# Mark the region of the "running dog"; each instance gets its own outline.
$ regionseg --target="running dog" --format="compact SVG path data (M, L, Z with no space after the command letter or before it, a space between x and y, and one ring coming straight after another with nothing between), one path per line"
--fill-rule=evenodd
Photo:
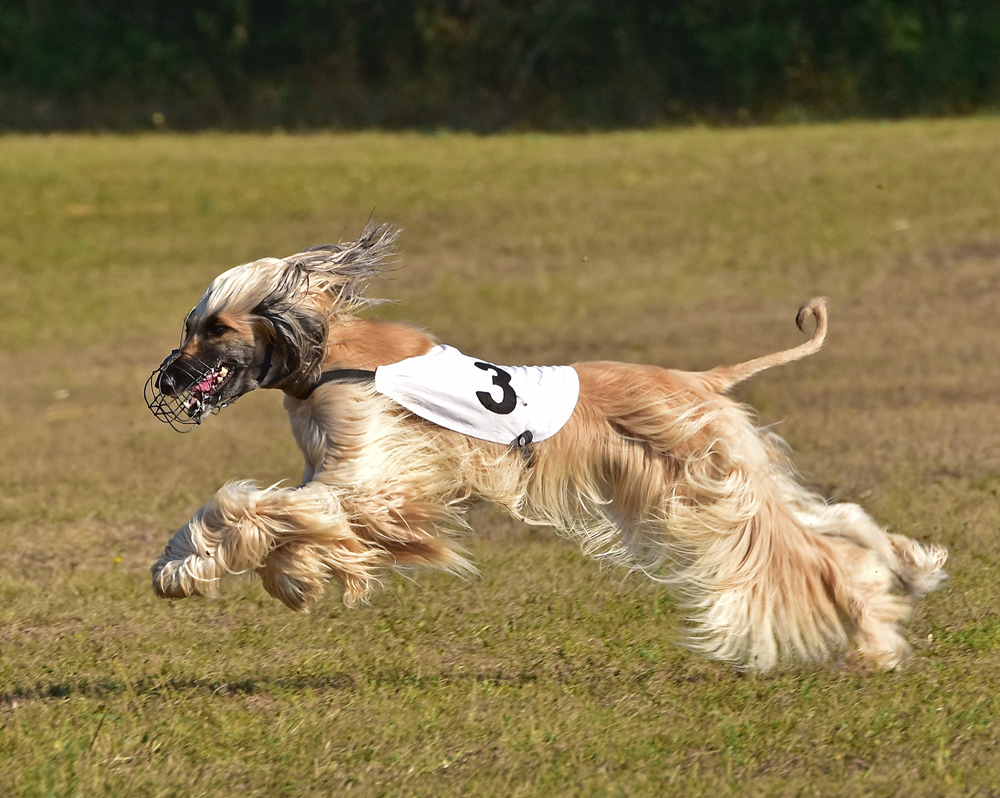
M866 668L894 668L909 649L900 631L914 598L941 585L947 550L884 531L857 504L830 503L799 484L780 438L756 426L752 411L725 395L733 386L763 370L818 352L827 332L826 300L814 298L797 313L798 327L812 316L816 330L805 344L736 365L696 373L611 362L580 363L571 367L511 368L466 358L413 327L363 318L369 282L386 268L397 232L386 226L369 226L356 242L314 247L283 259L266 258L231 269L215 279L186 319L180 345L153 374L146 386L147 402L158 417L178 428L195 425L254 388L279 389L306 466L300 487L264 487L240 480L225 485L171 539L152 569L155 594L169 599L214 594L223 576L250 571L259 575L266 591L295 611L309 608L332 578L340 583L347 605L363 604L386 570L421 564L461 574L475 572L454 541L471 503L485 498L527 523L551 526L577 540L586 554L643 572L670 587L689 613L688 646L710 657L764 671L787 659L823 661L849 648Z

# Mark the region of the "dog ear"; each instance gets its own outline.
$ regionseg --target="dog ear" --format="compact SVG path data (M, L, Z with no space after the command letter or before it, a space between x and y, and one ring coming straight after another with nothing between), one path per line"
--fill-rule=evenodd
M274 387L282 383L315 380L321 365L325 349L327 327L326 319L307 303L287 301L287 297L269 296L256 306L253 311L254 325L258 336L265 345L267 354L258 382L261 387Z

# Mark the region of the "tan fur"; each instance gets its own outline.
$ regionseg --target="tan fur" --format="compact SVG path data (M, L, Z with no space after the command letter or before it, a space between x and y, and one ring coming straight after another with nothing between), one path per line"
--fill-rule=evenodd
M427 335L410 325L357 319L345 319L330 329L324 361L325 368L335 366L365 369L371 369L426 353L435 342Z
M891 669L908 651L898 628L909 612L909 597L934 589L944 578L945 549L884 532L858 505L829 503L798 484L780 439L756 428L751 412L722 393L756 372L817 352L826 333L826 301L813 299L797 317L815 316L818 329L807 344L741 364L693 373L617 363L577 363L581 396L572 418L558 434L525 452L467 437L419 419L367 385L325 384L303 401L299 374L287 378L285 405L306 464L302 487L259 489L245 482L229 483L175 535L153 568L155 592L168 598L213 593L222 575L255 570L269 593L297 611L317 600L329 578L341 582L348 605L364 602L386 569L425 564L458 573L474 571L455 544L454 534L465 529L464 513L472 502L485 498L529 523L547 525L578 541L588 555L641 571L671 587L690 612L689 646L709 656L766 671L784 658L818 661L831 657L855 640L856 654L866 665ZM428 351L434 341L411 327L354 318L343 302L344 288L334 281L307 299L324 313L328 326L322 368L373 368ZM239 302L240 293L253 293L254 268L229 271L221 305L237 318L253 302Z

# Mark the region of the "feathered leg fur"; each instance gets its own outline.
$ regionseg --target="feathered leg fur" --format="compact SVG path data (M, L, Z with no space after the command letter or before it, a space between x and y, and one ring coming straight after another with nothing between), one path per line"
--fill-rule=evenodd
M385 568L406 565L430 565L460 573L475 569L446 542L422 527L444 521L444 512L429 513L422 524L411 524L390 499L374 496L360 506L356 498L345 501L336 488L317 480L298 488L258 488L251 482L237 481L226 484L171 538L163 554L152 567L154 589L159 597L172 598L216 594L222 577L256 571L268 593L292 609L303 610L319 598L331 577L341 583L348 606L365 602Z
M258 572L267 591L293 609L301 609L319 597L331 576L341 582L348 603L369 593L379 557L359 543L335 494L324 486L294 489L273 487L261 489L248 482L230 482L219 491L172 538L152 570L155 592L162 598L217 594L219 580L225 575Z

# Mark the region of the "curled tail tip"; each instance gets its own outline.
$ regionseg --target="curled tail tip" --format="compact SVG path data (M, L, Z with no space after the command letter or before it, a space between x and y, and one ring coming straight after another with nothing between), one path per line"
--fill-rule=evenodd
M796 324L805 333L804 324L806 319L811 316L816 319L816 327L809 341L792 348L730 366L720 366L702 373L714 390L724 393L737 384L764 370L798 360L819 351L825 340L827 329L827 297L815 297L800 308L796 317Z
M795 321L800 331L805 332L805 322L807 318L812 317L816 318L817 328L824 326L826 321L829 298L824 296L819 296L811 299L798 310Z

